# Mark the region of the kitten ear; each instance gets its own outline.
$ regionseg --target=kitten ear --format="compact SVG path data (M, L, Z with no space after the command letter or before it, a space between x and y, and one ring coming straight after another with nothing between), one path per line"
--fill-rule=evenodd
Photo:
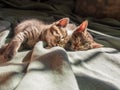
M86 20L84 21L80 24L80 25L77 30L78 32L82 32L85 31L88 25L88 21Z
M92 48L98 48L103 47L103 45L95 42L91 44Z
M56 24L63 27L66 27L69 22L69 18L63 18L59 20Z

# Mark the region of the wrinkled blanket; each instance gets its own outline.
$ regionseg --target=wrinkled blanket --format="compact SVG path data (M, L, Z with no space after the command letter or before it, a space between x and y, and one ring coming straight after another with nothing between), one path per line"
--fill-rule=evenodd
M54 21L63 17L69 17L71 21L71 23L80 24L82 20L86 19L89 21L89 25L88 29L89 31L93 36L96 41L104 45L104 47L85 51L77 51L73 52L67 51L60 47L54 47L50 49L45 49L43 46L43 42L41 42L41 41L36 44L32 50L23 50L18 52L13 58L13 59L4 64L0 64L0 90L120 90L120 22L117 20L108 18L102 19L97 19L89 17L83 18L80 17L76 15L70 11L72 7L70 6L71 2L67 3L69 8L65 8L64 5L62 6L54 2L52 3L47 2L47 4L45 3L40 3L36 5L36 3L30 4L29 2L28 6L23 4L22 3L20 8L17 4L17 3L21 4L19 3L21 2L10 3L14 1L12 0L0 0L8 4L13 7L11 8L6 8L2 6L4 8L0 8L0 47L1 47L10 40L13 36L13 26L19 22L20 21L27 18L36 18L41 19L45 21ZM33 8L34 4L36 7ZM60 9L63 7L65 9ZM33 10L36 9L37 7L37 10ZM26 1L28 4L27 0ZM0 4L3 5L5 4ZM44 8L42 7L45 6Z

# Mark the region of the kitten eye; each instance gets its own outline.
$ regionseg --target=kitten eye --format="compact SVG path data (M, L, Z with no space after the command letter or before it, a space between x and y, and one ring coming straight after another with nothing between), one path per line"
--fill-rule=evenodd
M52 34L55 36L59 36L56 31L52 30Z
M61 38L61 36L55 31L52 32L52 33L55 38L55 40L56 42L60 42Z
M57 35L55 31L52 32L53 35Z

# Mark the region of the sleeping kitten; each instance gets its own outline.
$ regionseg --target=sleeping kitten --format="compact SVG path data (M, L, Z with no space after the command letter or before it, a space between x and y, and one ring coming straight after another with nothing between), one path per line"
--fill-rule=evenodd
M99 48L103 46L103 45L96 43L93 38L91 34L87 31L88 21L87 20L83 22L81 22L83 23L79 25L75 30L71 31L69 31L69 40L65 47L66 50L75 51L82 50L86 50L95 48Z
M30 48L33 48L35 44L39 41L42 41L46 43L46 48L48 48L56 46L64 46L65 44L68 40L67 34L66 27L69 22L69 19L68 18L64 18L60 20L52 23L53 24L46 25L48 24L45 24L41 21L33 19L29 20L26 20L17 25L15 29L15 35L13 39L7 44L9 45L4 46L0 51L1 54L0 59L6 61L10 60L18 51L22 44L26 44L23 46L26 46Z

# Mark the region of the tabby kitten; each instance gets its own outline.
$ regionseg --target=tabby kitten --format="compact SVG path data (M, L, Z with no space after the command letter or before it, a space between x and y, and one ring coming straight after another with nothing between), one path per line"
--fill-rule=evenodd
M82 50L86 50L95 48L99 48L103 46L103 45L100 44L95 42L91 34L87 31L88 21L86 20L87 21L83 21L82 24L81 24L76 28L74 29L76 30L70 31L69 32L69 37L70 35L69 40L67 43L65 47L66 50L75 51Z
M10 60L18 51L22 44L26 44L23 46L26 46L30 48L34 47L34 46L38 41L42 41L46 43L46 48L48 48L56 46L64 46L64 45L68 40L67 34L66 27L69 22L69 18L63 18L58 21L54 22L53 23L48 25L49 24L46 24L41 21L33 19L29 20L26 20L17 25L15 29L15 35L13 39L7 44L9 45L4 46L0 51L0 52L2 55L1 54L0 58L6 61Z

